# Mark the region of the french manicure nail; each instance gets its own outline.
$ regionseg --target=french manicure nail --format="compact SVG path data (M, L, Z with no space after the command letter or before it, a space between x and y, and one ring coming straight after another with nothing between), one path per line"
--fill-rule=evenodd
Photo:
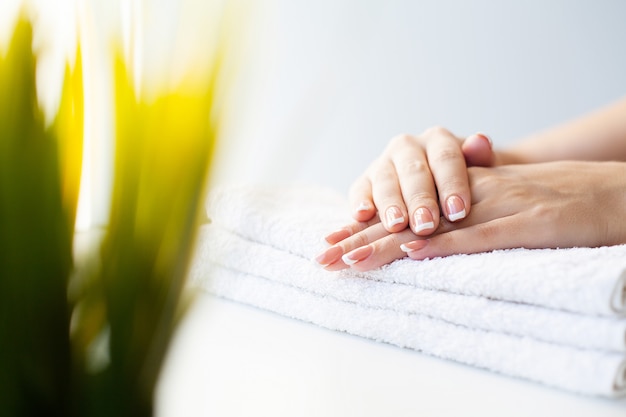
M387 209L385 213L385 217L387 226L389 228L397 224L402 224L405 220L403 215L399 208L395 206L392 206Z
M321 265L328 265L335 262L342 256L343 252L342 248L338 246L332 246L314 258L317 263Z
M343 255L342 258L343 262L347 265L352 265L356 263L365 259L371 255L373 251L373 249L370 245L366 245L359 248L355 249L348 253Z
M370 210L371 207L369 202L365 201L361 201L356 209L357 212Z
M462 219L466 217L466 213L465 206L463 201L460 197L453 195L448 198L446 202L449 220L453 222Z
M414 212L415 227L414 231L416 234L424 230L433 229L434 227L434 222L430 210L423 208L419 208Z
M401 243L400 249L405 252L411 252L423 249L425 247L428 245L429 241L428 239L423 239L425 240L417 240L402 244Z

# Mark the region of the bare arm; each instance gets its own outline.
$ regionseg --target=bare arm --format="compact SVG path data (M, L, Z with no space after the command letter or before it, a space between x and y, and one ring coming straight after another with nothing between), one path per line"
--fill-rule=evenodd
M616 102L606 106L584 116L523 139L508 149L496 153L496 165L546 162L559 160L616 161L626 161L626 97Z

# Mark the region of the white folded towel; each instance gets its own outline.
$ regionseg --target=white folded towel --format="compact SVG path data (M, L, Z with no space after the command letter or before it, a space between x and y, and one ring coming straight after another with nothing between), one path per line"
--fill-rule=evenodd
M267 189L240 187L227 189L213 194L208 214L213 224L203 226L190 278L215 294L335 329L415 349L438 356L582 393L611 396L626 393L625 323L623 318L586 315L546 308L555 306L574 311L591 311L609 314L612 292L623 278L623 270L614 265L617 255L600 251L597 255L609 260L608 274L620 271L609 280L595 270L589 282L603 290L591 290L593 297L585 298L578 279L571 279L576 285L565 285L563 292L555 291L558 302L544 302L548 297L546 290L535 293L524 284L524 275L489 263L495 261L513 264L516 256L553 256L554 262L542 261L542 265L551 265L544 279L556 279L565 284L569 282L559 271L562 262L570 262L561 253L573 250L533 251L501 251L489 254L450 257L420 262L401 259L382 269L363 274L349 272L331 273L315 266L309 259L323 248L319 237L347 221L344 199L329 190L314 188L297 188ZM481 285L453 276L469 266L481 268L476 280L486 280L490 285ZM581 307L567 298L572 295L587 303L595 303L594 307ZM423 266L439 262L446 273ZM500 301L516 297L529 304ZM527 273L547 272L525 266ZM624 247L603 248L611 252ZM579 256L592 249L581 250Z
M369 308L396 311L403 314L421 314L463 326L521 336L574 347L620 352L626 352L626 318L584 315L518 303L506 302L482 297L462 295L443 291L427 290L410 285L374 280L347 274L327 271L305 258L262 244L250 241L226 230L215 224L202 226L199 236L199 247L193 276L201 279L210 276L207 268L213 264L298 288L322 296L332 296L342 301L360 304Z
M456 361L507 375L524 378L558 388L582 394L613 397L625 394L626 360L620 355L591 350L582 350L499 333L478 330L445 322L422 315L403 314L392 310L368 308L360 304L340 301L331 296L321 296L270 280L213 265L209 273L214 278L202 281L203 288L216 295L335 330L420 351L442 358Z
M417 262L407 258L399 260L385 267L363 274L354 271L353 275L381 281L402 283L422 288L517 302L587 314L604 315L626 314L626 244L612 247L556 249L516 249L469 255L458 255ZM344 198L332 190L313 186L258 187L240 186L215 191L209 201L207 209L210 220L252 241L258 242L310 259L324 248L320 237L352 221L347 217L348 209Z

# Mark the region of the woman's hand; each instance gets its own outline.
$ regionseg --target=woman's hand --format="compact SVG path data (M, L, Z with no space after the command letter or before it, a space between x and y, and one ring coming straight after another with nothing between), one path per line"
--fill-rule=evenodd
M376 219L347 226L348 238L330 242L333 246L316 259L330 270L344 269L347 264L360 271L375 268L407 255L416 260L462 253L473 253L517 247L534 248L593 247L626 243L626 162L574 162L565 161L539 164L513 165L490 168L468 168L473 210L465 219L456 223L442 221L436 233L428 239L417 236L408 229L397 233L390 233Z
M494 158L489 138L482 134L473 135L464 140L453 135L445 129L436 127L427 130L420 136L401 135L393 138L381 156L375 160L361 177L355 181L350 192L350 202L354 212L353 216L358 221L365 222L374 219L376 215L380 215L384 228L390 232L398 232L409 226L416 235L430 235L439 227L440 211L448 221L454 222L462 219L469 214L471 204L470 191L467 173L467 165L491 166Z

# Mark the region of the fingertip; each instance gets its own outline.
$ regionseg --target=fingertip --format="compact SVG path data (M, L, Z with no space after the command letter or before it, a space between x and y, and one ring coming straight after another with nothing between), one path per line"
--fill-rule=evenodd
M407 242L400 245L400 249L404 252L408 254L410 254L419 251L423 249L429 244L430 240L428 239L420 239L408 242Z
M453 222L461 220L465 218L469 212L469 207L462 198L456 195L453 195L447 198L446 203L447 217L450 222Z
M493 148L493 142L490 136L486 134L481 132L478 132L473 135L479 139L482 139L483 141L487 141L488 144L491 149Z
M384 215L384 225L386 230L392 233L400 231L405 229L408 224L407 217L403 211L397 206L390 206L385 210Z
M435 231L437 227L439 222L439 218L434 216L432 210L425 207L420 207L414 211L413 218L412 227L412 231L417 235L422 236L426 236L431 234Z
M433 250L432 244L433 242L433 237L428 239L417 240L410 242L401 245L401 249L405 252L407 256L411 259L420 261L432 258Z
M373 246L369 245L364 245L349 252L343 255L341 259L345 265L351 266L363 261L372 255L374 251Z
M483 133L477 133L467 137L463 142L461 148L467 164L471 166L491 166L494 160L493 143L490 137Z
M343 254L343 249L339 246L335 245L325 250L321 253L314 257L314 261L323 266L327 266L336 262L340 259Z
M362 200L357 203L353 210L353 218L358 221L362 222L367 221L373 218L376 212L375 208L372 202L367 200Z

